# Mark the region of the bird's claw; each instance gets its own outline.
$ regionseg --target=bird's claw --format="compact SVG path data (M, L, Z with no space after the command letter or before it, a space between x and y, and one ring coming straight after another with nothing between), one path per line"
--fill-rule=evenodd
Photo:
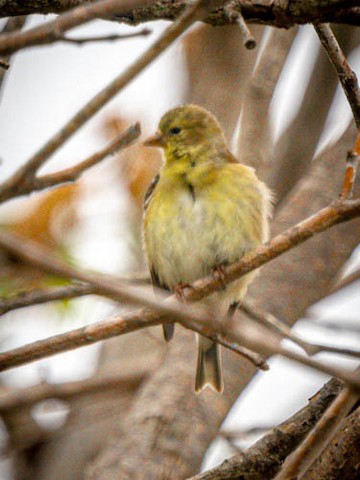
M185 290L188 289L195 290L195 287L188 283L179 283L174 289L174 293L178 299L179 300L185 302L186 302Z
M225 269L226 265L222 264L218 264L220 265L216 265L212 270L212 275L214 279L219 281L221 284L223 289L225 290L227 286L226 282L225 281Z

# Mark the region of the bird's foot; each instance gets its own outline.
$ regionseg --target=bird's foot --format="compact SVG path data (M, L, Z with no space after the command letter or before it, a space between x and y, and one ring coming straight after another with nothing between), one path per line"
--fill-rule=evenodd
M187 283L179 283L174 289L174 293L178 299L178 300L186 303L187 299L186 300L185 290L188 289L193 290L197 290L191 284Z
M227 286L226 282L225 281L225 268L227 264L217 264L212 270L212 275L214 279L219 281L221 283L223 290L225 290Z

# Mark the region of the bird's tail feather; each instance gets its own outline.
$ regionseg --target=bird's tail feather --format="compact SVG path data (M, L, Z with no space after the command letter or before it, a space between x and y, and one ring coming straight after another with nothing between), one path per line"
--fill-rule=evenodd
M163 332L165 340L168 342L173 338L175 325L171 323L167 323L169 324L163 324Z
M200 393L206 386L210 386L215 391L219 393L223 392L223 384L220 353L220 346L215 342L199 335L198 340L198 355L196 376L195 385L195 392Z

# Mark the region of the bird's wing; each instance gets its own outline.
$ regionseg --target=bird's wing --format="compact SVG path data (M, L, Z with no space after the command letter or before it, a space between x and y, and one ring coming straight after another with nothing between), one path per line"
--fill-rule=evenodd
M149 204L153 194L159 181L160 175L161 174L157 174L153 179L149 186L145 195L144 204L144 210L146 211L147 208Z
M151 200L153 194L159 181L160 176L158 173L154 178L150 184L146 193L144 201L144 210L146 210ZM170 291L166 284L161 283L158 275L154 265L150 265L150 272L152 284L157 287ZM163 324L163 329L164 337L166 341L170 341L172 339L174 332L174 324Z

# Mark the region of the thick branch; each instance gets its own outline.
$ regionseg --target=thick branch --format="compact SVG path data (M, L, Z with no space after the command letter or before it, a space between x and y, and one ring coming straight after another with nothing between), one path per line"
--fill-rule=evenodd
M359 463L360 439L360 406L345 419L340 431L325 450L312 469L307 473L306 480L324 480L335 479L358 480L360 464Z
M266 0L241 0L239 4L244 17L248 22L259 23L288 28L297 23L301 24L318 21L323 22L334 22L354 24L358 24L360 15L357 0L313 0L309 1L299 0L293 0L289 2L283 2L279 0L274 0L270 2ZM25 2L18 0L3 0L0 5L0 16L22 15L33 13L60 13L69 8L86 4L86 0L69 0L65 2L58 0L32 0ZM182 12L186 5L186 1L178 0L173 1L161 0L147 6L128 11L120 20L133 25L149 21L163 19L173 20ZM210 14L205 21L213 25L223 25L232 22L223 10Z
M360 90L356 74L350 67L345 56L340 47L329 25L327 24L318 24L314 26L321 42L325 49L330 60L338 75L341 84L349 103L354 116L357 127L360 128Z
M229 340L221 334L221 326L216 327L214 320L209 324L207 317L185 310L172 298L159 304L147 295L138 293L124 285L116 284L106 277L79 271L63 263L30 242L25 246L24 241L0 231L0 245L5 249L45 271L87 282L95 286L98 293L122 301L149 306L164 314L171 315L171 321L178 321L184 326L213 339L229 348ZM151 312L138 312L122 318L101 322L6 352L0 355L1 369L5 369L50 355L60 351L64 351L122 334L162 322L165 318ZM352 215L360 215L360 200L356 201L338 202L324 209L309 219L279 235L266 245L261 247L238 263L230 266L225 270L223 281L229 283L289 249L321 230L319 223L327 228L333 224L350 219ZM278 347L265 339L261 340L247 336L238 331L230 333L237 343L230 346L240 354L239 343L255 351L267 350L273 354L277 353L343 379L357 387L360 381L357 377L335 368ZM218 289L223 288L224 283L212 276L194 283L195 289L189 289L186 299L198 300ZM285 242L283 249L279 248ZM311 234L306 230L310 228Z
M308 405L302 409L280 425L272 429L270 433L262 438L241 455L236 455L226 460L220 465L210 470L194 476L189 480L232 480L241 478L243 480L262 480L273 477L281 466L284 460L305 437L314 425L318 422L322 415L337 395L341 388L340 382L334 379L323 386L320 391L310 399Z

